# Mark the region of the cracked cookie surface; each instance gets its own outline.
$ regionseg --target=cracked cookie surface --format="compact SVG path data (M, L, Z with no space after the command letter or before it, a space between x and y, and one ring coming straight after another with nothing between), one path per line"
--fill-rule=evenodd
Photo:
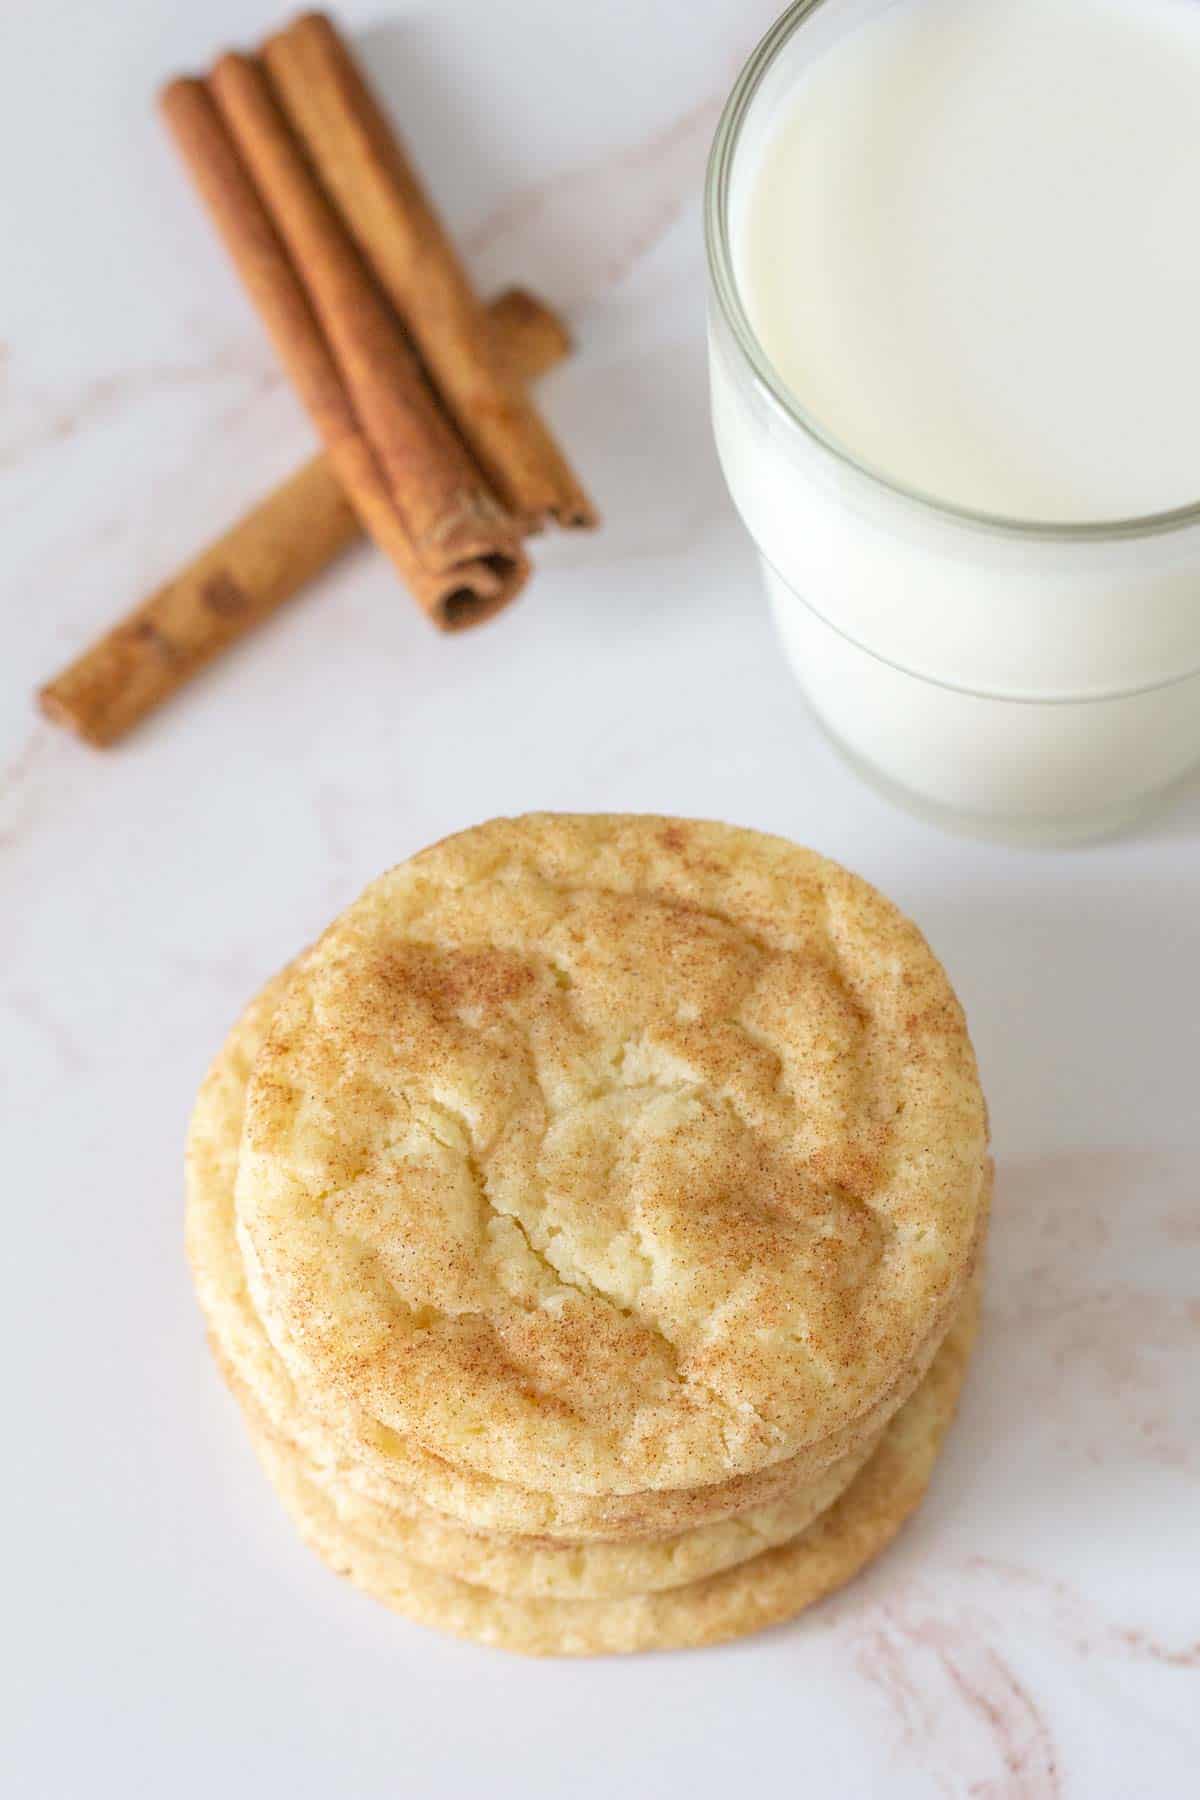
M923 1375L933 1345L904 1376L874 1417L861 1418L841 1442L826 1440L819 1453L705 1487L596 1498L520 1487L450 1464L395 1433L374 1429L350 1408L329 1406L319 1389L296 1383L270 1341L249 1293L234 1212L234 1189L248 1083L270 1025L293 972L290 968L268 982L236 1022L202 1083L188 1132L186 1242L215 1360L246 1413L260 1421L260 1431L292 1447L348 1509L360 1502L410 1516L417 1531L450 1527L465 1526L477 1539L482 1532L503 1561L507 1547L592 1548L584 1577L589 1590L624 1580L624 1551L641 1540L651 1568L659 1566L653 1547L683 1532L689 1541L682 1563L693 1571L717 1546L696 1529L722 1525L733 1515L807 1503L828 1494L833 1461L850 1465L876 1441L887 1420ZM540 1578L536 1567L522 1562L523 1583ZM555 1557L548 1556L542 1574L553 1577Z
M533 1488L614 1496L723 1481L780 1463L866 1415L943 1327L970 1266L983 1198L986 1122L961 1009L919 933L865 883L795 845L726 827L665 819L538 816L494 823L438 845L376 882L334 925L291 981L250 1079L235 1201L252 1294L273 1343L296 1375L362 1417L460 1465Z

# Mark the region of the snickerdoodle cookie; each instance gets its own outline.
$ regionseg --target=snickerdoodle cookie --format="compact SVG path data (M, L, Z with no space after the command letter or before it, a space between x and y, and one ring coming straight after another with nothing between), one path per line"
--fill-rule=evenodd
M493 823L435 847L374 883L331 929L290 981L250 1078L235 1194L251 1290L270 1335L291 1368L363 1418L496 1479L594 1496L709 1485L812 1452L812 1465L891 1391L897 1377L943 1330L970 1267L985 1186L985 1112L960 1007L920 934L865 883L794 845L725 827L640 818L538 817Z
M552 1650L579 1636L569 1609L600 1606L576 1648L704 1640L727 1629L629 1621L634 1601L704 1590L809 1539L868 1478L932 1375L978 1260L990 1194L985 1112L960 1007L920 934L864 882L781 839L682 820L542 816L494 823L441 844L381 879L247 1009L201 1088L189 1141L188 1246L215 1353L290 1504L364 1584L486 1640ZM495 1628L480 1625L476 1592L502 1602Z

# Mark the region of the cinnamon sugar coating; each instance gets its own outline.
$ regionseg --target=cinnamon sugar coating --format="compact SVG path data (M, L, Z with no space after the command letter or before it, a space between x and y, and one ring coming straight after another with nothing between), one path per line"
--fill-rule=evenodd
M357 1462L386 1477L392 1438L457 1471L591 1504L708 1488L786 1468L789 1481L817 1475L895 1410L903 1375L931 1357L964 1291L986 1207L984 1107L963 1017L945 976L915 928L863 881L785 841L717 825L649 818L537 816L493 823L442 843L377 881L334 925L289 983L249 1077L235 1204L252 1302L293 1381L322 1397L352 1436Z

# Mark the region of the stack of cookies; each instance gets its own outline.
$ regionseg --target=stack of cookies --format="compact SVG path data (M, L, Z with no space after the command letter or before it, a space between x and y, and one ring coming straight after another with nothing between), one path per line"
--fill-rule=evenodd
M302 1534L331 1566L413 1619L515 1651L576 1654L701 1645L791 1617L853 1575L885 1545L921 1498L953 1412L975 1328L977 1275L989 1199L985 1109L961 1009L917 929L867 884L791 843L722 826L660 818L543 816L495 822L435 846L376 882L241 1018L200 1091L189 1143L188 1246L213 1347L267 1470Z

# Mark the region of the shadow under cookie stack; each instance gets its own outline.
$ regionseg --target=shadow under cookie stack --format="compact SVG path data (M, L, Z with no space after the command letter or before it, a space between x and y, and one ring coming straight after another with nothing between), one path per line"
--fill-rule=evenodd
M918 930L856 876L782 840L714 824L652 818L541 816L494 822L437 845L380 879L248 1007L204 1081L189 1138L188 1248L214 1352L269 1475L302 1535L333 1568L408 1617L482 1643L530 1653L583 1654L700 1646L786 1620L849 1579L881 1551L920 1501L954 1410L974 1335L990 1186L985 1109L961 1009Z

